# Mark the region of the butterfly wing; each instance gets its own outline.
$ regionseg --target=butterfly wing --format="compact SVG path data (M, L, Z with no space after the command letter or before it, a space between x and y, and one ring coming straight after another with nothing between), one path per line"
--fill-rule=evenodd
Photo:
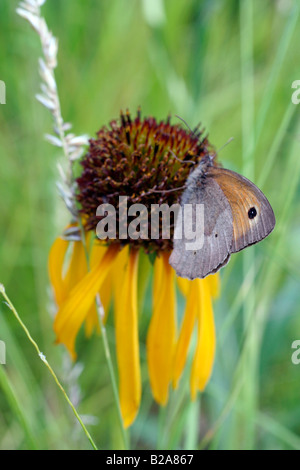
M271 205L261 190L245 177L227 169L212 167L209 171L209 175L220 187L230 205L232 215L233 227L233 239L231 249L231 253L237 252L250 245L257 243L263 239L274 229L275 223L275 217Z
M171 265L175 270L178 276L190 279L203 278L212 273L216 272L229 261L231 250L233 234L233 228L231 210L230 206L218 184L212 178L208 178L203 184L199 179L198 183L188 186L184 192L181 199L182 219L178 219L176 226L175 233L182 231L182 238L178 239L174 238L173 250L169 260ZM204 233L203 244L201 248L196 250L191 250L187 249L192 240L185 238L185 230L184 215L187 205L192 205L192 224L194 228L196 224L196 204L203 204L204 208Z

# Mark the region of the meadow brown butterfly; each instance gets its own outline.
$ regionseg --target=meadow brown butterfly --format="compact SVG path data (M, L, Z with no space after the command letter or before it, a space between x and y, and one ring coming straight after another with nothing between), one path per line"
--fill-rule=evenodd
M197 204L202 204L204 208L204 234L202 247L197 250L187 250L186 245L190 240L183 238L173 240L173 249L169 261L178 276L190 279L203 278L210 274L215 273L229 262L230 255L262 240L272 231L275 225L275 217L271 206L264 194L250 181L241 175L230 170L213 165L214 156L207 156L202 159L195 169L189 176L180 202L183 215L187 204L192 206L192 224L196 224L195 208ZM183 224L183 218L178 223Z

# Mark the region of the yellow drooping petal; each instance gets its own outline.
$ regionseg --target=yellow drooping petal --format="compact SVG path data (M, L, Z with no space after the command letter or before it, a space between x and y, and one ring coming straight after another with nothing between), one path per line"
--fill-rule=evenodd
M114 300L115 307L117 304L120 299L120 293L122 289L123 281L123 277L128 263L129 255L129 245L126 245L119 253L114 262L113 268L111 272L112 280L113 284Z
M69 242L59 237L58 237L53 244L50 250L48 261L48 268L50 281L54 292L55 300L58 306L62 303L65 297L65 284L63 278L63 268L65 257L69 244Z
M190 283L191 281L185 278L178 277L176 278L179 289L181 292L183 296L187 297L188 294L190 290Z
M98 264L105 254L107 250L107 245L98 241L98 239L94 239L93 243L90 256L90 267L92 268L97 264Z
M91 270L72 290L58 312L55 319L54 327L57 337L57 342L64 343L73 357L76 357L74 346L76 336L92 305L95 300L96 295L99 291L107 275L118 252L118 248L114 246L110 246L101 260Z
M172 375L172 370L176 337L176 314L175 285L174 278L175 272L168 262L169 254L162 254L160 257L156 258L154 268L153 308L153 312L147 336L147 353L148 367L151 387L154 398L159 404L164 405L168 402L169 385Z
M76 284L84 278L88 271L86 255L83 243L80 241L75 241L71 243L73 244L71 256L68 267L66 275L64 279L65 288L65 292L64 299L67 297Z
M100 300L104 310L104 315L103 322L105 323L107 318L110 302L112 298L112 273L113 269L114 261L112 266L108 273L106 278L103 283L99 291ZM89 338L95 329L100 333L100 329L97 309L95 304L92 304L91 308L90 308L85 320L85 334ZM107 250L107 246L95 239L92 248L90 258L90 267L92 268L101 261ZM119 257L117 255L116 259Z
M139 409L141 397L141 379L139 355L138 319L137 296L137 282L138 250L131 250L128 257L128 249L126 249L127 255L127 262L122 271L118 273L119 278L122 282L120 290L118 294L118 299L115 303L115 327L116 341L117 359L119 375L119 388L120 404L123 421L125 427L130 426L134 420Z
M62 304L72 289L87 273L87 265L84 247L81 241L77 241L71 242L58 237L53 244L50 250L48 264L50 281L53 288L56 302L59 307ZM71 252L65 276L63 272L66 262L67 249L71 248ZM75 227L77 224L71 224L65 228ZM88 238L88 233L86 237Z
M185 311L180 331L175 350L173 373L173 387L176 388L186 362L187 355L193 330L197 316L197 313L199 309L199 297L200 281L201 280L197 279L193 281L188 281L189 285L189 289L187 294L187 298Z
M215 351L215 332L214 319L211 298L210 284L207 277L206 279L199 280L200 288L200 294L198 314L198 339L194 358L192 366L191 379L191 395L194 400L198 390L203 391L210 377L213 366Z
M220 291L220 277L219 273L215 273L217 274L209 275L207 278L207 280L210 286L212 297L215 298L219 297Z
M98 316L96 305L92 304L86 316L85 321L85 333L86 337L90 338L92 334L95 329L97 329L98 334L100 331Z
M99 291L100 300L103 307L104 313L103 323L105 324L107 318L111 300L112 300L112 268L107 275L107 277L104 281ZM95 304L93 304L89 311L85 321L85 332L87 337L90 337L94 330L96 329L98 333L100 333L100 329L97 309Z

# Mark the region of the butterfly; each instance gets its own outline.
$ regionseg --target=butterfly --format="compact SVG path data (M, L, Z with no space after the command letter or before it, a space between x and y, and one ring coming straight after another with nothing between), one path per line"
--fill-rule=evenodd
M183 236L173 240L173 249L169 261L178 276L190 279L203 278L216 272L228 263L231 254L239 251L262 240L270 234L275 225L275 216L271 206L265 195L249 180L236 172L214 165L214 156L205 156L188 177L180 202L183 215L176 221L175 234L179 229ZM184 225L188 216L187 208L192 206L192 210L189 214L191 225L195 226L197 221L196 212L197 205L201 205L204 209L202 246L198 249L187 249L191 240L185 237Z

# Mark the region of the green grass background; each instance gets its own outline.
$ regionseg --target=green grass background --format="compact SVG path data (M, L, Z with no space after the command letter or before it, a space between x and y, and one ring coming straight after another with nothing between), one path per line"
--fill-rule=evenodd
M140 413L129 434L131 448L212 449L300 449L300 367L291 363L291 343L300 337L300 241L299 179L300 175L300 106L291 104L292 82L300 78L300 41L299 2L291 0L143 0L48 0L42 11L54 35L59 38L59 66L56 73L64 119L73 123L75 133L94 135L97 130L128 107L133 114L141 104L143 114L163 119L169 114L180 114L192 127L200 121L207 130L212 143L218 148L230 138L235 138L218 156L224 166L248 176L262 188L273 206L277 221L275 231L260 244L232 257L230 264L221 273L223 293L215 305L218 344L213 376L204 394L194 404L189 401L188 373L183 377L179 390L172 393L167 409L161 410L152 402L145 360L145 337L151 314L151 290L148 284L140 318L141 358L143 377L143 398ZM51 131L51 116L33 97L39 90L37 60L41 53L38 37L15 12L16 0L0 0L0 79L7 83L6 105L0 105L0 189L0 278L19 313L63 383L99 448L117 449L122 446L107 368L100 337L95 336L88 342L81 333L78 343L79 362L72 364L62 346L55 346L52 326L53 311L47 272L47 255L52 242L70 218L58 196L55 185L58 175L56 164L63 156L44 140L43 134ZM7 364L0 366L0 449L89 449L90 445L58 389L8 308L0 303L0 339L6 343ZM108 329L111 348L114 352L114 332L111 314ZM141 271L148 277L146 260Z

